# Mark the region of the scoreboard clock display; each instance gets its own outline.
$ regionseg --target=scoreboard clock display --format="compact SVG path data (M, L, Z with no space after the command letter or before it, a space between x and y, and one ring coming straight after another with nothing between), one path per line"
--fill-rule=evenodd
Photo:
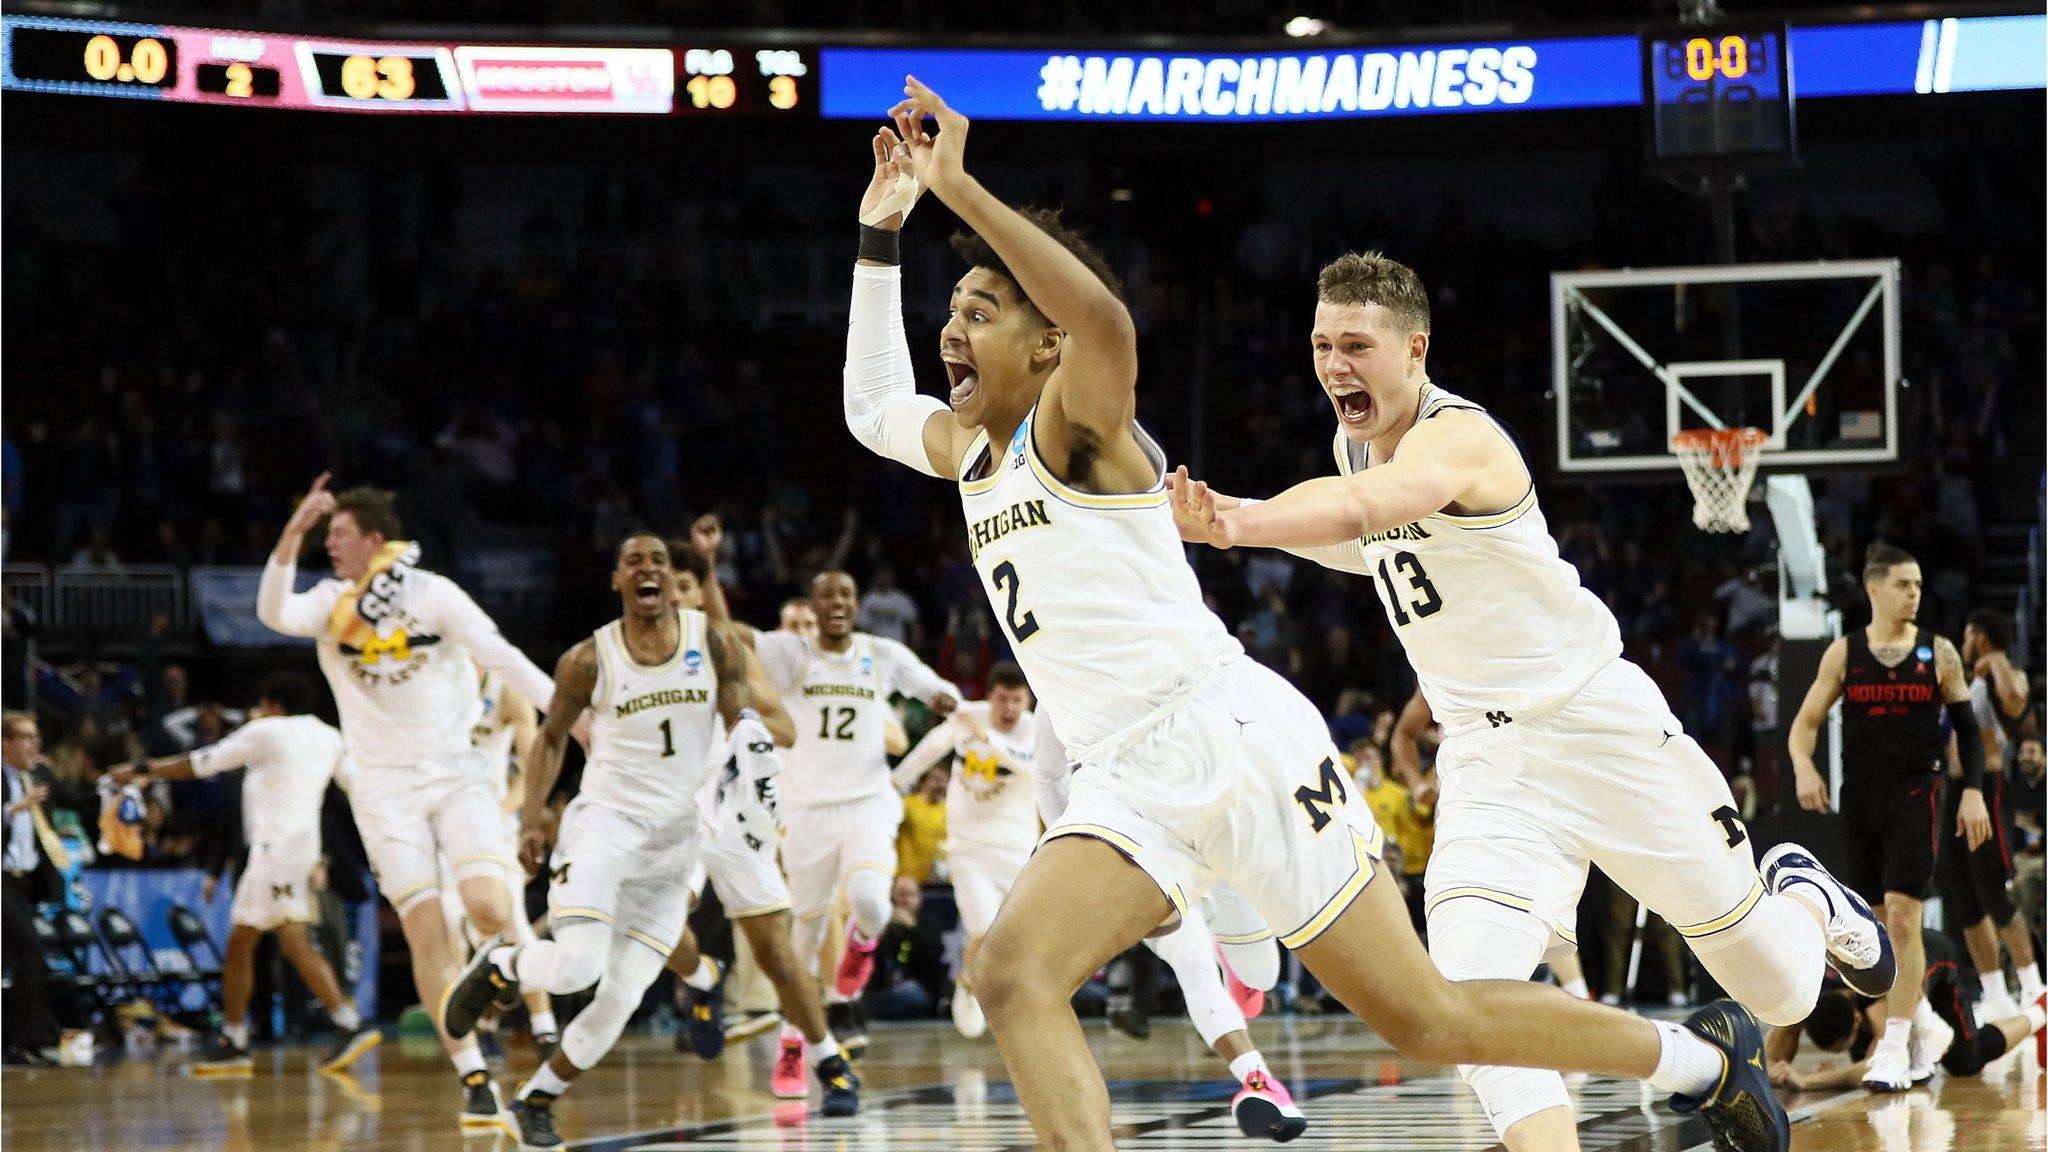
M22 26L13 30L10 47L12 73L23 80L48 84L66 91L111 95L160 95L161 90L174 88L178 81L176 39L152 33L156 30L137 26L107 25L103 31L45 26Z
M296 47L308 101L315 106L346 107L364 110L454 110L464 107L450 49L441 46L299 41Z
M1789 42L1784 25L1754 24L1665 29L1642 36L1646 148L1652 161L1671 168L1730 168L1792 162L1796 155L1793 82Z

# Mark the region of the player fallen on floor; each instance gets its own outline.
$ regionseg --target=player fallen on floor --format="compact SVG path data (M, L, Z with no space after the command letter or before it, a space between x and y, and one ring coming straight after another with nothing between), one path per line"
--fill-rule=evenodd
M1966 967L1953 941L1939 930L1924 931L1927 966L1923 997L1911 1025L1907 1079L1914 1085L1931 1080L1937 1065L1953 1076L1974 1076L2048 1025L2048 996L2040 995L2014 1013L1979 1025L1977 1010L1984 992L1974 969ZM1864 1087L1872 1054L1887 1025L1883 1001L1858 995L1845 986L1832 986L1823 992L1813 1013L1800 1025L1773 1028L1766 1043L1772 1083L1797 1091ZM1849 1054L1850 1063L1801 1072L1793 1064L1804 1037L1823 1052Z

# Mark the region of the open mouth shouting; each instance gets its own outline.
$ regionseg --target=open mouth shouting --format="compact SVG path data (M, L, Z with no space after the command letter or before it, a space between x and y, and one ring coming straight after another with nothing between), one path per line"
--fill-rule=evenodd
M662 606L662 584L658 579L651 577L642 577L633 585L635 602L640 609L652 613Z
M978 372L970 362L958 354L950 351L942 351L941 358L948 372L950 386L949 403L956 410L974 396L978 389L979 381Z
M1374 412L1374 404L1368 391L1360 384L1347 382L1325 386L1341 423L1350 428L1361 428L1368 424Z

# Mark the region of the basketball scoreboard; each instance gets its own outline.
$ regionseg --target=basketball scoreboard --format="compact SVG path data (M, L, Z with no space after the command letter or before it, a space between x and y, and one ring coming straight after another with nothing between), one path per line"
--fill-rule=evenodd
M716 42L670 47L485 44L346 39L162 25L9 16L0 22L0 84L8 89L187 102L366 112L817 116L816 50Z
M1014 120L1257 122L1642 106L1648 150L1661 160L1752 159L1789 150L1794 104L1800 99L2048 88L2048 17L2040 14L1788 27L1782 24L1655 30L1639 34L1338 46L1286 45L1229 52L804 43L730 36L700 42L632 45L524 44L354 38L5 14L0 17L0 86L7 90L362 113L678 115L872 119L901 97L903 76L913 72L976 117Z

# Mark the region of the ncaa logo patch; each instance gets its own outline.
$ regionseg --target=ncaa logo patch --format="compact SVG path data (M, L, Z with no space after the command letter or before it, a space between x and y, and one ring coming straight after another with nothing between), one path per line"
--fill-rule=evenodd
M1916 658L1922 661L1930 660L1934 657L1934 653L1931 647L1923 645L1917 648L1915 652Z
M692 648L685 652L683 662L686 669L692 673L699 672L703 663L703 656L700 650Z
M862 675L867 675L873 673L874 663L872 656L863 655L859 663L859 669Z

